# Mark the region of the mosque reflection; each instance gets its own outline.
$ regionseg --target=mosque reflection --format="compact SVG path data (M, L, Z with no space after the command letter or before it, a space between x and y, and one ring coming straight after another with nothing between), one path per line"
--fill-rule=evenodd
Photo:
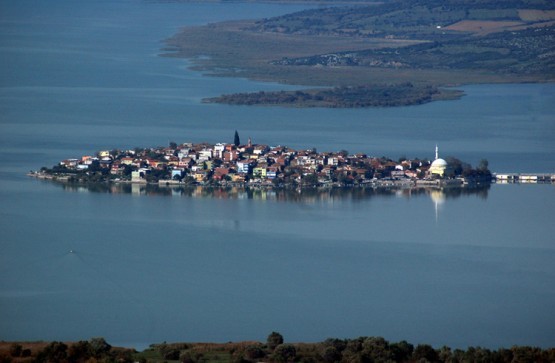
M407 198L429 196L436 205L442 203L447 199L457 198L465 196L473 196L486 199L490 188L490 184L482 185L447 187L433 187L427 186L396 188L387 188L383 187L377 188L363 187L337 188L305 188L301 189L287 188L280 189L268 188L257 188L241 187L213 188L204 186L200 187L168 187L155 185L137 184L112 184L108 185L100 184L84 185L60 184L64 190L74 192L106 193L111 194L130 194L136 196L159 196L195 198L242 199L267 200L289 202L316 203L342 201L362 201L374 197L380 197Z

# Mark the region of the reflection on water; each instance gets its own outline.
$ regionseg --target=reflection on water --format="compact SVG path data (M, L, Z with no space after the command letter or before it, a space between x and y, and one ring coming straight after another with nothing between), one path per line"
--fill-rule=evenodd
M436 187L386 188L355 187L349 188L305 188L301 189L287 188L271 188L228 187L184 186L176 186L172 187L144 184L76 184L58 183L65 191L76 192L104 193L115 194L130 194L140 196L168 196L198 198L270 200L275 201L313 203L331 202L343 200L359 201L378 196L383 197L396 197L407 198L424 196L428 195L437 205L442 203L446 199L472 195L486 200L491 185L478 185L459 187L446 187L440 188Z

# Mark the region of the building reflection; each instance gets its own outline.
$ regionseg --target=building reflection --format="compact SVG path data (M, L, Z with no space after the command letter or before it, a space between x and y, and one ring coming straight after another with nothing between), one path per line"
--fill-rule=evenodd
M459 198L465 196L475 196L486 199L490 188L490 184L458 187L436 187L422 186L406 188L378 188L362 187L340 188L307 188L303 189L287 188L276 189L272 188L222 187L193 186L187 187L181 186L175 187L141 184L100 184L82 185L62 183L59 184L65 191L76 192L105 193L114 194L130 194L134 196L153 196L199 198L232 199L250 199L264 201L315 203L332 203L342 201L363 201L373 197L409 198L426 196L430 197L437 207L447 199Z

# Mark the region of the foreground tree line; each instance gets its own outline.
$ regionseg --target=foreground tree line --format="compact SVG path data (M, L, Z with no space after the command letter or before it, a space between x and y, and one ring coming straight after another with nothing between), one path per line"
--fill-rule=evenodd
M0 362L168 362L181 362L185 363L212 362L248 363L253 362L347 362L351 363L382 362L489 362L509 363L532 362L555 362L555 348L542 349L537 347L523 346L516 346L494 350L478 347L470 347L465 350L452 348L444 346L438 349L426 344L413 345L405 341L391 343L381 337L361 337L354 339L330 339L316 343L285 343L282 335L273 331L267 338L266 342L210 343L170 343L153 344L142 353L131 349L111 347L103 338L94 338L88 341L81 341L74 343L53 342L47 343L0 343Z

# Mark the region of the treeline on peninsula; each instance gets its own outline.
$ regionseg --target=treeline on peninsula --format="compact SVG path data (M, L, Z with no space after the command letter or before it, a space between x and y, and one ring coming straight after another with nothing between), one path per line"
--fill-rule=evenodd
M234 363L269 362L298 362L311 363L322 362L327 363L358 362L362 363L371 362L484 362L507 363L530 362L540 363L555 362L555 348L545 349L527 346L516 346L494 350L480 347L470 347L466 349L453 349L446 346L435 348L428 344L414 345L406 341L390 342L381 337L361 337L353 339L330 339L316 343L285 343L282 334L273 331L264 342L194 343L169 343L153 344L141 353L132 349L111 347L103 338L94 338L88 341L81 341L72 343L56 342L18 343L0 343L0 362L55 362L59 363L82 362L139 362L143 363L174 362L192 363L209 362Z
M443 90L430 85L418 86L408 82L398 84L389 84L365 86L337 87L325 89L267 92L263 91L252 93L239 93L224 95L218 97L203 99L207 103L221 103L235 105L275 105L299 107L357 108L370 107L386 107L416 105L430 102L437 99L454 99L460 97L462 93L454 90Z

